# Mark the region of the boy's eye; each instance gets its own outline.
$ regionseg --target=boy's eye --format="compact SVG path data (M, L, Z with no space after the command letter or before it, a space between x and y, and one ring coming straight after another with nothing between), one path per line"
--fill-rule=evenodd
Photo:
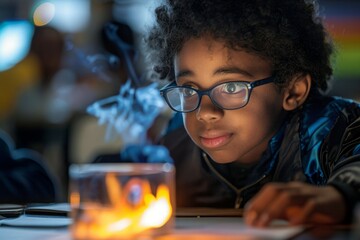
M243 90L244 88L244 84L235 82L229 82L231 83L226 83L223 85L222 86L222 91L226 93L233 94L237 93Z
M190 97L196 94L196 91L190 88L184 88L183 91L183 95L186 97Z

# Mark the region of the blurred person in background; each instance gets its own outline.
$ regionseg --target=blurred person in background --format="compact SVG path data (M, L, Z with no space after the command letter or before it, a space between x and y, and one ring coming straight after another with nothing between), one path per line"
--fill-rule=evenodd
M40 154L29 149L15 149L15 145L9 135L0 130L0 203L15 203L19 204L51 202L56 202L58 198L58 193L56 181L47 169Z
M44 129L42 128L37 128L32 125L35 119L41 119L40 114L46 102L45 95L53 77L60 68L64 46L64 39L61 33L54 28L46 26L41 27L34 27L34 31L32 36L28 54L18 63L11 68L0 73L0 167L0 203L6 203L53 202L57 200L59 194L55 185L56 179L48 170L48 162L43 158L42 154L33 148L37 144L37 150L44 150L40 147ZM20 146L21 149L16 150L14 146ZM15 138L16 145L12 138L8 134Z

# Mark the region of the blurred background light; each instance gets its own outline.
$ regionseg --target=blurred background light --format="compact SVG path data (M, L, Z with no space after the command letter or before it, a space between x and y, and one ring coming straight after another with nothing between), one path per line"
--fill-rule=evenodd
M26 21L22 21L7 21L0 23L0 71L3 71L12 67L24 58L27 54L29 50L32 36L33 34L33 25Z
M126 24L130 26L132 30L139 33L143 33L147 31L149 26L151 26L154 22L154 16L153 12L155 8L159 5L160 1L158 0L114 0L113 15L115 20Z
M85 29L89 21L91 14L91 1L87 0L51 0L49 1L39 1L34 5L38 7L36 7L33 13L34 24L38 26L42 26L47 24L54 27L60 31L68 33L75 33L81 31Z
M360 101L360 95L359 91L360 87L360 69L359 65L360 61L360 1L356 0L349 0L345 1L335 0L320 1L320 5L325 18L325 25L330 34L334 38L336 50L334 61L334 80L331 82L330 95L336 95L351 98Z
M349 1L348 4L343 4L339 1L327 1L325 7L325 24L332 37L334 38L337 50L336 59L335 76L343 78L358 78L360 75L360 69L359 65L360 59L360 1Z
M33 16L34 25L39 26L43 26L47 24L54 18L55 12L55 6L53 3L47 2L43 2L45 3L42 3L35 8Z

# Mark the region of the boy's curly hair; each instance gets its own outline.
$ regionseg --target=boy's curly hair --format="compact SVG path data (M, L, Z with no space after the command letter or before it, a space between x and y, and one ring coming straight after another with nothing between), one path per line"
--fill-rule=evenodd
M286 86L294 74L307 73L311 75L315 86L325 91L328 87L328 81L331 77L332 73L330 58L333 51L333 46L330 38L326 32L320 18L316 15L316 5L314 1L310 2L305 0L192 0L168 0L156 9L156 22L146 38L147 48L151 63L161 79L174 80L173 61L174 57L181 49L185 41L193 37L197 38L206 34L220 41L224 41L225 46L235 50L244 49L257 54L270 60L273 65L273 72L277 76L276 83L280 86Z

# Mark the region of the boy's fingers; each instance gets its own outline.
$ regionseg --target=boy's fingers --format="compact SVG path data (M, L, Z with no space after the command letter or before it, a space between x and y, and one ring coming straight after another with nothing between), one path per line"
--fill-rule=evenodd
M288 184L269 184L255 196L253 200L246 206L245 217L245 222L250 225L254 226L263 227L269 225L270 222L275 219L286 219L297 218L297 215L292 214L293 211L289 211L290 209L294 210L294 209L298 212L303 212L298 209L301 209L303 204L309 199L309 194L303 191L301 184L293 183ZM308 218L309 213L305 211L298 221ZM314 207L309 206L310 210Z
M292 208L294 205L298 205L301 201L301 196L299 196L299 194L294 191L290 189L283 191L277 195L275 199L271 203L263 212L262 214L268 217L263 217L268 221L260 221L258 222L258 226L262 227L267 226L270 222L271 221L275 219L284 219L286 216L286 209ZM259 219L263 218L260 215Z
M287 219L297 216L295 215L288 215L286 210L293 209L300 209L301 204L305 202L307 198L299 193L296 189L289 189L283 189L267 206L258 216L257 221L258 222L254 221L251 223L255 226L263 227L268 226L271 221L275 219ZM302 217L307 218L307 214Z
M269 225L270 222L275 219L287 219L292 225L316 222L325 224L339 222L344 218L345 206L341 195L337 190L332 187L323 187L321 188L301 183L289 183L287 184L269 184L262 189L246 207L244 213L245 221L248 225L262 227ZM334 210L332 206L338 206Z
M249 204L246 205L245 210L244 216L245 218L245 222L250 225L257 225L258 221L262 222L263 224L267 224L267 223L272 220L265 214L263 213L266 213L268 208L272 205L275 200L276 202L277 195L281 192L285 185L283 184L268 184L255 196L253 200L251 200Z

